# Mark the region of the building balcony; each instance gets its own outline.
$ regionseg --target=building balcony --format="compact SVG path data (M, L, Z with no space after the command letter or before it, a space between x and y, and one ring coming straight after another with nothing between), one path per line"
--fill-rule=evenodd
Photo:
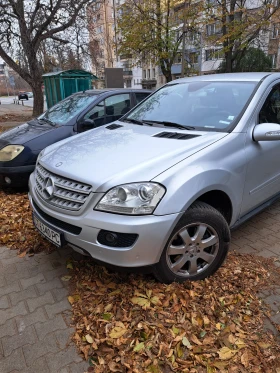
M142 79L142 84L156 84L157 82L156 78L146 78Z
M133 74L132 70L123 70L123 75L126 76L132 76Z

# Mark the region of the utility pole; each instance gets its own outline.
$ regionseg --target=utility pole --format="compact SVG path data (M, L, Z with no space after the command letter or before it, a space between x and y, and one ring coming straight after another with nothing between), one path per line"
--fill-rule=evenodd
M185 63L185 42L186 24L186 0L184 2L184 6L183 23L183 28L182 45L182 54L181 71L181 75L182 79L184 77Z

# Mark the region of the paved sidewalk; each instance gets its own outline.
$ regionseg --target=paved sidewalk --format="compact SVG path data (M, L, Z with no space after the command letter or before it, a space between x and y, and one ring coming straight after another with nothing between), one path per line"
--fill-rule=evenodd
M74 345L69 339L74 330L69 326L71 319L71 307L67 299L68 291L68 283L60 279L69 272L66 267L66 261L71 256L77 258L82 257L67 248L58 250L49 255L44 253L38 254L32 257L19 258L14 251L0 246L0 373L82 373L87 371L88 365L78 354ZM233 233L231 249L243 253L276 258L275 264L280 266L280 202L252 219ZM280 280L279 286L261 294L262 298L271 306L273 312L271 320L280 326ZM267 318L266 327L277 335L277 331Z
M68 291L67 286L69 282L64 282L60 279L69 272L66 267L66 260L73 253L71 249L63 249L49 254L41 253L31 257L19 258L15 251L0 246L0 373L7 373L82 373L87 371L88 365L78 354L74 345L70 340L74 329L69 326L71 319L71 307L67 299Z

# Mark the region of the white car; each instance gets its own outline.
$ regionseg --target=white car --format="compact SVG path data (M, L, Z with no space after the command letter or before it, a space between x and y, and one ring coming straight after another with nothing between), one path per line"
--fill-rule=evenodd
M28 97L29 98L33 98L33 93L31 92L26 92L26 93Z

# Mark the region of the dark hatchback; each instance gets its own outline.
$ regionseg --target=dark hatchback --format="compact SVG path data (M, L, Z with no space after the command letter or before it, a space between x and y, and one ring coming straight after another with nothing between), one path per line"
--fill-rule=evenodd
M139 89L104 89L102 90L90 90L74 94L52 107L43 114L37 118L5 132L0 135L0 186L23 187L27 185L29 176L33 171L35 167L37 157L41 150L54 143L90 129L108 124L120 118L149 95L152 91Z

